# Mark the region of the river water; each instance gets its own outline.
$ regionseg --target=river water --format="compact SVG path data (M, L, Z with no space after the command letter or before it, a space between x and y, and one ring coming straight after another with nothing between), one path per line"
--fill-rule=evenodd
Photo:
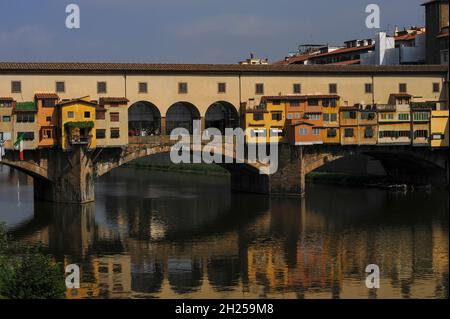
M361 189L309 184L306 199L262 196L229 192L229 178L120 168L101 178L96 185L96 203L82 206L33 202L32 180L5 167L0 167L0 222L5 222L14 241L26 245L43 245L61 264L79 264L81 271L81 289L76 293L68 290L67 298L389 298L449 298L448 194L444 192L393 193L377 189ZM367 289L365 267L374 263L380 267L380 289Z

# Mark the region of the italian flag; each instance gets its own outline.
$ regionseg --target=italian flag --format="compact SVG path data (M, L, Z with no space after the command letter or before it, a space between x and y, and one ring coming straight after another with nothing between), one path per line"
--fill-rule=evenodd
M18 148L20 152L20 160L23 161L24 159L24 136L22 133L15 142L14 145L14 146L16 149Z

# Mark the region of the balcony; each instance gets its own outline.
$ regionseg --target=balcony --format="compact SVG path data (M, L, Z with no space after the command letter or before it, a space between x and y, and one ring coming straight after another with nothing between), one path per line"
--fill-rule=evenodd
M395 112L396 110L396 105L390 104L377 104L376 107L377 111L388 111Z
M78 136L74 135L76 136L71 136L69 140L71 145L87 145L91 144L93 135L85 136Z

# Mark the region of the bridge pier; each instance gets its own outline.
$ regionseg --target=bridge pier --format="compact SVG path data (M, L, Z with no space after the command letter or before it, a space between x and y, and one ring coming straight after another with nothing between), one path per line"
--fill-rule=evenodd
M87 203L95 200L95 189L94 185L95 181L91 157L92 153L87 151L84 147L79 146L75 146L72 151L68 152L54 151L50 152L48 160L48 167L51 178L49 180L38 178L34 178L34 197L38 200L50 201L58 203Z
M304 148L287 144L279 144L279 151L278 168L277 172L269 176L270 187L269 185L270 194L277 194L299 196L303 197L305 194L305 180L306 170L305 163Z

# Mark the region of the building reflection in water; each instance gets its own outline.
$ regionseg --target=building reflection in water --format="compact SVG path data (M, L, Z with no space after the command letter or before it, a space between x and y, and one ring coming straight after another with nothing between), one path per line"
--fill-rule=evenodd
M448 203L446 195L439 193L420 193L398 194L372 189L362 190L320 186L311 186L306 200L229 193L227 183L213 178L199 178L197 182L190 176L177 175L179 186L172 186L173 176L152 172L152 178L129 170L118 170L117 174L110 174L98 184L97 203L80 206L58 205L35 203L34 217L10 229L11 236L25 243L41 243L53 253L59 262L80 264L82 276L82 287L75 296L68 290L67 298L189 297L216 298L415 298L448 298ZM365 287L365 267L372 262L381 266L381 289L371 291Z

